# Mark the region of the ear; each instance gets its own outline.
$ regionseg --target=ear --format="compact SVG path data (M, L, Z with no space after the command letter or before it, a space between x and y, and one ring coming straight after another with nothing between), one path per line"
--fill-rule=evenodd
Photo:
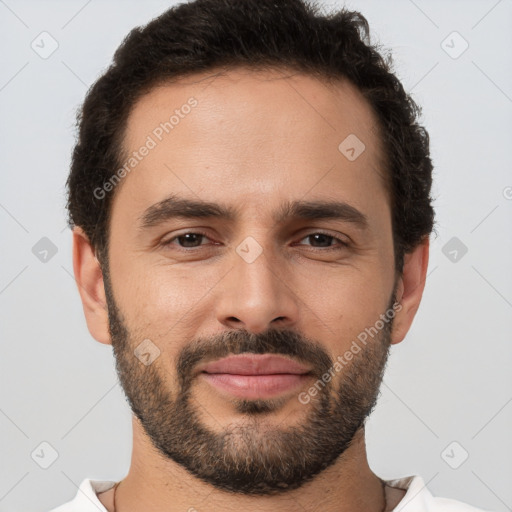
M429 257L429 238L427 238L411 252L404 255L404 265L402 275L398 280L396 297L401 306L397 313L393 322L393 326L391 336L391 344L396 344L402 341L405 337L411 326L416 313L419 307L423 293L425 284Z
M89 332L98 342L106 344L111 344L111 340L108 325L108 311L103 280L103 276L99 262L85 232L79 227L73 228L73 265L76 283L77 283Z

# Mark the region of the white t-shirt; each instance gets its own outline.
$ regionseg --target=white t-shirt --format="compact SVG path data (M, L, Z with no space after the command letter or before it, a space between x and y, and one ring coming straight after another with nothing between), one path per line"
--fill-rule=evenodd
M414 475L391 480L385 480L388 486L406 490L406 493L398 505L394 508L392 512L487 512L482 509L478 509L463 502L446 498L434 497L427 488L422 478ZM51 512L108 512L98 499L97 494L105 491L114 486L116 482L110 481L84 479L80 485L79 489L74 499L50 511Z

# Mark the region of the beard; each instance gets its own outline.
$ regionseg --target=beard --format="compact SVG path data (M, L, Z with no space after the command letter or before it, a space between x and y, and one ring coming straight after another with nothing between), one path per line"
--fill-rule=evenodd
M247 495L271 495L299 488L338 460L350 446L356 434L375 407L389 352L392 326L392 318L340 371L332 372L335 362L321 344L290 330L269 330L258 335L241 330L229 331L210 338L195 339L179 352L175 363L176 390L171 392L164 378L165 369L154 363L145 367L134 355L134 349L141 341L129 332L114 299L108 273L103 274L108 307L109 325L118 376L132 411L139 421L152 444L163 457L177 463L194 476L220 490ZM231 401L237 413L244 417L241 423L228 425L219 432L213 431L202 421L199 413L201 406L192 393L196 375L194 371L197 365L206 361L240 353L277 354L293 358L312 367L312 373L319 381L330 368L333 376L328 382L323 381L307 404L297 401L306 413L298 425L284 426L265 420L292 398L251 400L235 399ZM387 308L395 304L395 292Z

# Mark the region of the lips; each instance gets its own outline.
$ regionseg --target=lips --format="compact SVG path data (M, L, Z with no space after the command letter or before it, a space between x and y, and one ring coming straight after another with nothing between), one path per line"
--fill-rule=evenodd
M241 354L239 355L229 356L225 358L207 363L200 368L200 370L209 373L217 373L247 375L299 374L306 374L312 369L295 361L284 357L272 354L265 354L261 355L257 354Z
M241 354L206 363L198 368L202 378L219 391L236 397L249 399L266 398L292 391L303 385L305 380L310 378L311 368L303 364L288 358L273 354Z

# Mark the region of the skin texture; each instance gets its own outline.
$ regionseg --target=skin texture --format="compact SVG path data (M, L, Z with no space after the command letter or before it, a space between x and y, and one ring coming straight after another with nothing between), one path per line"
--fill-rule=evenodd
M296 333L299 346L306 339L332 361L346 352L364 329L374 325L396 297L401 303L389 333L384 329L341 371L335 373L329 386L305 405L297 399L297 391L282 395L268 414L242 412L239 404L198 378L190 380L190 406L199 425L213 434L244 429L252 440L263 439L264 431L277 433L305 425L324 397L332 399L345 389L369 400L377 394L380 379L365 378L384 368L388 346L403 341L421 301L428 262L428 238L406 257L402 276L395 275L390 204L385 184L379 135L371 108L356 89L345 81L331 85L299 73L237 69L222 75L198 75L154 89L140 99L129 116L124 143L127 153L139 149L155 129L193 96L198 104L156 145L118 185L112 207L109 260L111 294L107 297L103 272L82 229L74 229L74 269L90 334L99 342L114 345L119 374L128 395L143 405L159 395L158 405L169 404L180 395L179 355L195 341L221 343L230 332L242 330L246 339L263 340L267 332ZM355 433L343 425L353 440L328 467L295 489L280 493L232 493L196 477L157 448L139 418L134 414L132 464L116 495L117 511L158 510L279 510L370 511L382 511L384 504L381 482L368 466L362 424ZM147 230L139 229L141 215L147 208L172 194L185 198L213 202L239 209L235 219L173 219ZM290 219L277 223L272 218L283 202L298 200L334 200L347 202L368 217L368 229L362 230L349 221ZM145 339L150 339L161 353L150 366L144 366L132 352ZM337 148L350 133L365 143L365 150L351 162ZM263 252L250 264L235 249L248 237L254 238ZM154 404L144 412L154 425L168 427L166 411ZM161 243L188 232L201 232L207 236L185 248L175 239L170 246ZM403 491L389 490L387 510L391 510L402 497ZM330 415L333 430L348 411L341 402L338 415ZM349 243L346 248L335 240L311 238L318 231ZM99 495L107 510L112 510L112 490ZM350 375L360 376L360 384L347 389ZM248 445L235 436L232 445L245 450ZM349 409L364 418L366 408ZM298 391L308 390L314 379ZM161 449L167 440L160 435Z

